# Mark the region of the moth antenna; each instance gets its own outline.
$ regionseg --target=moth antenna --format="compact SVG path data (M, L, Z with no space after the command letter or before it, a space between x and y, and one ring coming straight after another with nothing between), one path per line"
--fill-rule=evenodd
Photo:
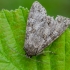
M37 62L44 63L48 63L46 61L42 61L33 59L23 54L21 54L15 50L10 47L9 48L15 52L16 54L17 52L17 55L20 55L29 59ZM14 56L15 56L15 55L11 55ZM36 56L38 56L37 54ZM12 54L13 54L13 53L12 52Z

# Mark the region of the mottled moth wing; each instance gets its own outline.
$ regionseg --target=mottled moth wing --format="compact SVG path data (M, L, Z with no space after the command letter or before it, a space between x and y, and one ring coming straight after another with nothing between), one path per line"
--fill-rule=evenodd
M40 3L36 1L37 2L34 2L30 10L27 22L26 33L25 48L24 46L26 54L29 56L37 55L38 54L46 47L61 35L63 32L68 26L70 22L68 18L60 16L58 16L54 19L53 17L47 16L46 10L45 9Z

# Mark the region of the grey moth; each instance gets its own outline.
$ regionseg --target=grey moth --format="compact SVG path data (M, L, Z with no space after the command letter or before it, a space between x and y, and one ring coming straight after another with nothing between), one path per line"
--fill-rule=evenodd
M24 48L26 55L30 57L36 55L40 54L44 49L45 48L60 36L66 29L70 23L70 19L62 16L60 16L58 15L54 20L54 17L52 17L48 15L47 16L46 10L39 2L35 1L32 6L30 10L27 22L26 32L26 36Z

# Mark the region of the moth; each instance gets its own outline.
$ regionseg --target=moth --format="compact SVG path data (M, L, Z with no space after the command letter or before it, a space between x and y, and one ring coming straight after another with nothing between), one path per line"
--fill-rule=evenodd
M60 36L66 29L70 23L70 19L62 16L60 16L58 15L54 20L54 17L52 17L48 15L47 16L46 10L39 2L35 1L32 6L30 10L27 22L26 32L26 36L24 48L25 52L28 57L30 57L40 54L44 49L45 48Z

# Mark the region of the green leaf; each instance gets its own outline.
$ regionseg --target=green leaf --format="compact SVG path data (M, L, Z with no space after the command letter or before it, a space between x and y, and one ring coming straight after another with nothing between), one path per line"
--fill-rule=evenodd
M19 8L13 11L14 10L8 11L9 10L4 10L0 11L0 70L63 70L67 69L65 70L70 70L70 65L69 67L70 63L70 32L69 28L56 40L44 50L44 55L35 56L31 58L30 59L25 56L25 51L23 50L25 39L26 29L28 13L29 12L28 9L27 9L23 7L19 7ZM46 51L51 51L54 53L49 53Z

